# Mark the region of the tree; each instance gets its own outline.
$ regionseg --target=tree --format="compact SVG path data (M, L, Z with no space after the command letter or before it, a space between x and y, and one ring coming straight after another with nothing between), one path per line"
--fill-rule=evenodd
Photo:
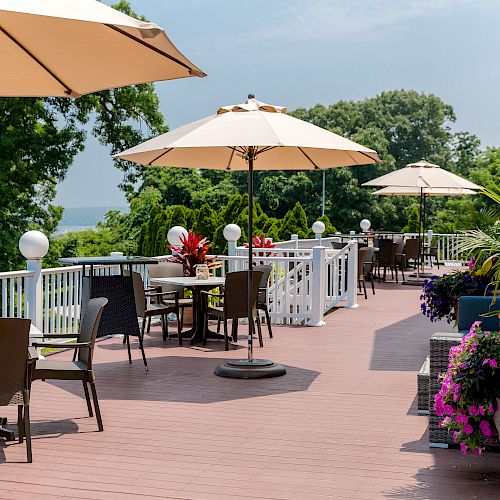
M300 203L301 202L296 202L296 203L292 210L287 213L284 218L279 233L280 240L288 240L292 234L297 234L300 239L307 238L310 232L308 225L306 213Z

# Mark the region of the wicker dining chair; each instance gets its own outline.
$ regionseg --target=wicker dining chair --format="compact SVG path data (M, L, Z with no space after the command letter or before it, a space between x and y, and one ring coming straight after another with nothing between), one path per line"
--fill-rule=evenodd
M367 298L366 282L367 277L370 281L373 294L375 294L374 279L372 274L374 263L374 255L375 251L373 247L363 247L358 249L358 286L361 293L362 288L366 300Z
M147 265L150 280L155 278L184 277L184 269L182 264L180 263L168 261L162 261L154 265ZM178 302L180 313L180 328L183 328L185 309L193 307L193 299L184 297L185 290L183 286L171 285L167 284L163 284L157 287L153 286L149 289L163 292L178 291ZM162 303L174 305L172 299L164 299ZM147 332L150 332L151 317L148 318Z
M408 265L410 258L413 262L415 268L417 266L417 262L421 262L421 249L419 249L419 242L418 238L411 238L406 240L403 250L403 252L406 258L406 262Z
M100 321L104 308L109 301L105 297L91 298L87 304L83 313L78 334L44 334L42 339L76 339L75 343L68 344L64 343L46 342L33 344L34 347L45 348L61 348L66 349L70 347L79 350L76 359L72 361L44 359L46 360L38 360L34 374L34 379L49 380L82 380L89 416L94 417L89 392L89 385L91 390L94 408L99 431L103 431L103 426L95 384L95 376L93 370L93 357L95 342Z
M272 265L258 265L253 267L255 273L257 271L263 272L257 301L257 310L260 310L264 312L268 329L269 337L273 338L271 323L268 307L268 287L267 289L270 274L271 274L273 267Z
M234 342L238 318L248 318L248 271L227 272L226 276L223 294L217 294L206 291L202 291L202 301L203 323L204 327L203 334L203 342L206 343L208 327L208 316L213 316L221 319L224 324L224 328L225 350L229 350L228 324L228 320L232 319L232 337ZM252 323L249 327L253 333L255 330L255 321L257 324L257 328L260 346L263 347L263 341L260 322L257 312L257 299L262 279L262 271L253 271L252 312ZM210 305L210 299L217 299L221 301L218 306Z
M18 405L18 413L19 444L23 442L26 437L27 462L32 463L32 455L30 421L30 414L29 410L32 369L36 360L36 353L30 355L28 348L29 340L30 320L17 318L0 318L0 406Z
M394 242L390 239L379 241L379 250L376 263L378 270L378 276L379 282L386 279L386 272L388 268L391 272L392 279L395 275L396 282L398 282L398 269L400 270L403 280L405 279L403 267L403 263L397 259L398 243ZM383 278L381 275L381 268L383 268Z
M176 314L177 320L179 345L182 345L182 337L178 291L174 290L165 292L161 291L155 292L145 290L143 281L139 272L132 272L133 284L136 305L137 317L142 319L141 330L140 334L143 340L147 321L153 316L160 316L162 325L163 341L167 340L168 336L168 314L172 312ZM153 300L148 304L148 298ZM167 301L164 297L168 297Z

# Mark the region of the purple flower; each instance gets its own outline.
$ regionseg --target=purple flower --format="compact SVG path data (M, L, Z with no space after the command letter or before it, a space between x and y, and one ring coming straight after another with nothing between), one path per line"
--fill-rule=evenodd
M467 424L468 422L468 418L465 414L461 413L458 413L455 418L456 422L459 424Z
M492 433L489 422L486 420L481 420L480 424L479 425L481 433L486 437L491 437L492 435Z
M460 432L456 431L454 433L453 431L453 435L452 433L454 443L456 443L459 435L460 435Z
M451 416L455 414L455 410L453 406L449 405L444 405L443 411L444 409L444 414Z
M475 405L471 405L469 408L469 415L475 417L479 415L479 408Z
M466 455L465 454L467 453L467 447L464 443L460 443L460 447L462 454Z

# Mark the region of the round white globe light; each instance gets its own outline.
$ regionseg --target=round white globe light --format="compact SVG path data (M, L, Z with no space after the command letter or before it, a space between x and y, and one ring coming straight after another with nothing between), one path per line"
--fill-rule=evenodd
M326 228L325 224L321 221L317 221L312 224L312 229L314 233L314 234L318 235L319 234L323 234Z
M188 232L184 227L180 226L174 226L167 232L167 237L169 244L175 247L181 247L182 245L181 236L187 237L188 233Z
M370 228L371 227L371 223L370 220L366 219L362 219L360 222L360 228L361 228L363 232L367 232Z
M241 235L241 231L240 227L236 224L229 224L224 227L223 234L224 238L229 242L236 242L240 239Z
M49 241L44 233L35 230L31 230L22 235L19 241L19 250L26 259L30 260L41 259L47 254L49 247Z

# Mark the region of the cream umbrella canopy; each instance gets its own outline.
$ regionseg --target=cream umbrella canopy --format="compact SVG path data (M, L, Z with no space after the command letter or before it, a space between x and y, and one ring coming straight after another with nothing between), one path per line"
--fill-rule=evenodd
M33 97L53 96L74 97L105 89L148 82L206 75L189 61L171 42L163 29L156 24L137 20L95 0L0 0L0 63L2 70L0 77L0 96Z
M251 378L275 376L285 374L284 368L267 360L253 360L252 319L252 289L253 181L253 170L317 170L325 168L379 163L379 158L376 152L319 127L287 115L285 107L270 105L256 100L252 94L244 104L220 107L216 114L173 130L114 156L149 166L205 168L232 171L248 171L249 216L248 223L249 252L248 309L249 328L247 360L239 360L216 367L216 374L236 378Z
M470 191L482 189L482 187L425 160L421 160L418 162L409 164L404 168L389 173L367 182L362 186L385 186L385 188L374 193L380 195L397 195L420 196L420 201L419 205L420 221L425 222L425 201L427 195L434 196L445 196L471 194ZM419 232L418 237L420 250L421 244L421 229L419 224ZM419 278L420 261L417 264L417 281Z

